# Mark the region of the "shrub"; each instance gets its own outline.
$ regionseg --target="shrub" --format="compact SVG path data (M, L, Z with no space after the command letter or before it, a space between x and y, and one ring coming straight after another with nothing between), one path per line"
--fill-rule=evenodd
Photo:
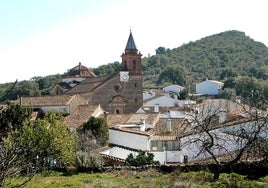
M154 161L154 154L148 152L140 151L136 157L135 158L131 152L126 159L126 165L133 166L141 166L146 165L159 164L159 162L158 161Z
M76 157L76 163L78 168L83 171L91 169L95 170L101 168L103 163L101 156L97 153L93 152L88 152L78 151Z

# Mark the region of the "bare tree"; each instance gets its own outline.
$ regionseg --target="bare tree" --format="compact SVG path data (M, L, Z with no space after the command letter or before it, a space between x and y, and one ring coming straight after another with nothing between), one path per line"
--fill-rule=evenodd
M218 179L221 168L225 165L232 165L244 160L250 160L263 159L267 154L267 138L268 134L267 119L267 114L255 108L251 108L248 106L235 103L225 100L210 100L195 108L195 113L191 113L191 121L190 123L191 131L188 135L181 138L182 142L183 151L189 155L191 160L201 161L209 163L215 164L214 173L214 179Z

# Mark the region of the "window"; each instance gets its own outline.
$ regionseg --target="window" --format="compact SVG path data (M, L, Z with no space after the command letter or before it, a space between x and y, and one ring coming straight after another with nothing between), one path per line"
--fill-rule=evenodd
M157 147L157 141L151 141L151 150L155 151L158 150Z
M125 59L124 64L124 70L127 70L127 61Z
M136 98L134 99L137 104L138 100L138 99Z
M167 150L174 150L173 143L173 141L167 141L166 144Z
M163 146L162 141L151 141L151 150L156 151L163 151Z
M137 87L137 83L134 83L134 87Z
M121 110L117 108L118 109L115 109L114 113L117 114L121 114Z
M134 59L133 64L133 69L136 70L136 61Z

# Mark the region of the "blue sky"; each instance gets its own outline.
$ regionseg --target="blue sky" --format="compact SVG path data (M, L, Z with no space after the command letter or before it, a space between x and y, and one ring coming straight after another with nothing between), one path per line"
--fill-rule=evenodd
M0 0L0 60L1 64L0 75L0 83L11 82L18 80L28 80L35 76L44 76L52 74L63 73L75 66L80 62L87 67L93 67L121 60L120 56L124 50L131 27L134 39L138 48L144 56L155 54L155 49L161 46L172 49L178 47L184 43L197 40L210 35L229 30L237 30L242 31L255 40L263 43L268 47L268 29L267 22L268 14L266 0L186 0L134 0L20 0Z

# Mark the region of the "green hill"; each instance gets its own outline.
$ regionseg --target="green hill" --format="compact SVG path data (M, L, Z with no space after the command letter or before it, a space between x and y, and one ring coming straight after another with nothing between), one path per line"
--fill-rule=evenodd
M154 75L158 76L166 67L171 66L178 65L185 68L187 72L187 82L195 83L200 81L205 78L220 80L224 80L228 77L245 76L253 76L260 79L267 79L268 71L268 49L262 42L257 42L245 35L245 33L237 31L228 31L203 38L194 42L190 42L172 50L160 47L156 50L157 54L149 58L143 58L143 66L145 75Z

